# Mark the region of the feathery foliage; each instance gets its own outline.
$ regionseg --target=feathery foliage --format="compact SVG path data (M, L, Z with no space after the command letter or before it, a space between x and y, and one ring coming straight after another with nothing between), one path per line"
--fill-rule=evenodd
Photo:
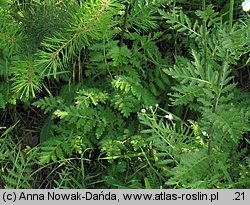
M63 1L51 0L14 0L0 3L0 136L0 187L13 188L248 188L250 184L249 177L249 121L250 117L249 102L249 62L250 20L249 15L240 10L238 1L221 2L216 0L216 5L206 5L206 1L142 0L88 0L84 1L68 0ZM36 138L35 144L30 142Z

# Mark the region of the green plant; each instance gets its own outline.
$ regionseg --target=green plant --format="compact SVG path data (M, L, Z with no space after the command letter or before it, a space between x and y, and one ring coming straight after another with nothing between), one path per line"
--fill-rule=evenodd
M0 158L1 172L0 184L4 187L17 188L244 188L249 187L249 116L250 118L248 74L250 28L249 16L238 9L239 1L219 2L213 5L208 5L207 1L144 0L93 0L81 1L69 0L65 1L47 0L40 1L16 0L0 5L0 91L1 127L10 127L19 121L18 125L4 133L1 138ZM27 147L30 132L37 142ZM7 158L10 153L12 157Z
M71 83L60 88L58 96L50 96L33 103L36 107L42 108L46 113L50 113L43 128L43 133L50 133L50 137L42 137L40 148L40 164L46 164L52 161L56 162L60 160L65 161L73 155L79 155L89 148L107 154L102 160L108 160L111 166L115 167L121 164L120 160L127 157L137 158L140 154L140 149L133 153L134 147L131 148L130 138L137 134L139 123L134 118L135 114L144 106L148 106L156 103L156 97L165 90L165 86L168 82L166 75L162 73L160 63L163 59L154 41L161 36L161 33L149 34L147 38L140 35L140 30L148 31L155 28L154 18L147 20L154 22L146 28L137 22L137 30L132 30L135 22L129 20L131 14L124 16L115 15L115 19L111 18L125 7L111 1L96 1L96 6L92 7L93 3L84 5L85 10L81 8L82 21L79 25L79 19L74 18L70 19L72 26L77 26L77 31L69 29L69 33L61 33L43 43L44 49L38 52L39 59L37 66L43 68L43 72L48 78L52 77L70 81ZM131 33L121 34L119 30L119 22L123 22L122 28L127 29L131 27ZM145 11L154 8L152 4L147 5L140 1L134 4L141 5ZM108 176L105 180L109 185L114 183ZM150 91L145 87L150 80L152 89ZM60 35L69 36L67 40L62 41ZM157 66L155 74L151 68L153 64ZM144 18L137 13L133 18ZM121 35L120 40L115 40L117 35ZM134 50L129 49L130 44L134 46ZM118 165L113 164L116 158ZM73 62L73 66L69 66L69 62ZM128 18L127 24L123 18ZM67 73L63 69L68 68ZM133 178L130 185L133 186ZM147 72L151 73L148 78ZM85 13L91 15L86 17ZM53 46L57 42L61 43ZM156 87L160 88L156 92ZM55 54L59 56L54 58ZM106 174L110 176L111 172Z
M27 147L26 151L22 150L21 142L17 143L11 138L10 134L14 126L8 129L1 135L0 142L1 146L0 147L1 158L0 159L0 166L1 170L0 179L4 185L3 187L8 188L16 188L18 189L23 188L27 189L32 188L32 183L33 179L31 174L35 166L37 153L36 150L28 149Z
M183 14L182 10L178 16L175 12L173 15L162 12L161 13L173 27L178 32L188 31L195 39L195 43L190 50L191 58L184 58L181 56L175 56L175 63L174 67L163 70L178 82L172 88L173 92L170 95L173 106L185 106L187 111L195 113L197 117L195 121L189 121L189 123L178 123L178 118L168 123L165 123L163 117L158 121L158 117L155 110L150 109L151 114L141 114L140 117L142 123L151 128L142 132L153 133L151 138L155 150L161 157L161 161L166 162L165 167L170 163L172 167L171 171L167 169L162 171L169 178L166 183L166 186L182 187L187 188L223 187L234 188L237 186L242 187L242 185L237 181L241 170L233 168L240 160L246 150L239 150L238 146L243 138L243 134L249 132L249 106L245 106L245 102L249 100L249 93L245 93L243 96L239 97L238 93L240 92L233 81L232 68L240 58L249 51L249 45L245 45L249 38L249 19L234 25L233 30L228 34L228 25L217 22L217 16L209 5L205 11L197 11L197 15L203 20L203 24L199 26L198 19L193 25L188 16ZM183 130L183 126L192 128L194 132L189 132L185 135L180 134L178 130ZM237 39L237 42L233 40L231 41L226 37L230 35L230 39ZM200 30L195 31L196 27L200 27ZM161 147L168 147L167 151L164 149ZM246 187L250 182L246 182ZM162 142L157 143L158 139ZM204 29L206 25L210 26ZM181 149L177 150L180 145ZM205 37L209 34L209 38Z

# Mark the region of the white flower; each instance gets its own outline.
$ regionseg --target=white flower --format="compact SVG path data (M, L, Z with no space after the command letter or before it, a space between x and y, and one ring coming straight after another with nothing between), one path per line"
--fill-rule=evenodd
M146 110L145 109L141 109L141 113L145 114L146 112Z
M173 115L171 114L167 115L164 116L164 118L168 119L166 120L172 121L173 119Z
M246 12L250 10L250 0L245 0L242 4L243 10L246 11Z
M203 136L208 136L207 132L203 131L202 132Z

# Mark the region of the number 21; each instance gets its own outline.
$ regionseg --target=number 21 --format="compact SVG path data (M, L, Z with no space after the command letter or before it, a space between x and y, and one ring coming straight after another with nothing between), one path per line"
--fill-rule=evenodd
M244 200L244 192L235 192L236 198L235 196L234 200Z

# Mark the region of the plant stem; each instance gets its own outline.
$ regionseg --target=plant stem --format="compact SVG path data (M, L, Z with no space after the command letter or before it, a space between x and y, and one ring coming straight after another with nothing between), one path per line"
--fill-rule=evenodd
M207 30L207 16L205 16L203 20L203 26L202 30L203 36L202 34L203 42L204 59L204 74L206 78L207 74L206 76L207 68L207 40L206 36ZM213 139L211 134L213 125L212 122L209 127L208 134L209 138L208 139L208 154L211 155L212 151L212 141ZM202 9L205 14L206 11L206 0L202 0ZM213 111L215 111L215 107L213 103Z
M123 41L125 32L127 19L128 15L129 4L127 1L125 4L125 11L123 24L121 36L119 44L120 48L123 46ZM120 74L121 74L122 66L121 62L118 67L119 73Z
M204 72L206 78L207 66L207 40L206 36L207 30L207 15L203 20L203 28L202 33L203 33L204 49L203 47L204 53ZM202 0L202 9L205 14L206 11L206 0Z
M123 44L123 42L126 26L127 19L128 13L129 5L126 1L125 7L125 11L123 25L121 36L120 41L120 48Z
M234 0L230 0L230 4L229 17L229 32L233 31L232 30L233 25L233 21L234 7Z

